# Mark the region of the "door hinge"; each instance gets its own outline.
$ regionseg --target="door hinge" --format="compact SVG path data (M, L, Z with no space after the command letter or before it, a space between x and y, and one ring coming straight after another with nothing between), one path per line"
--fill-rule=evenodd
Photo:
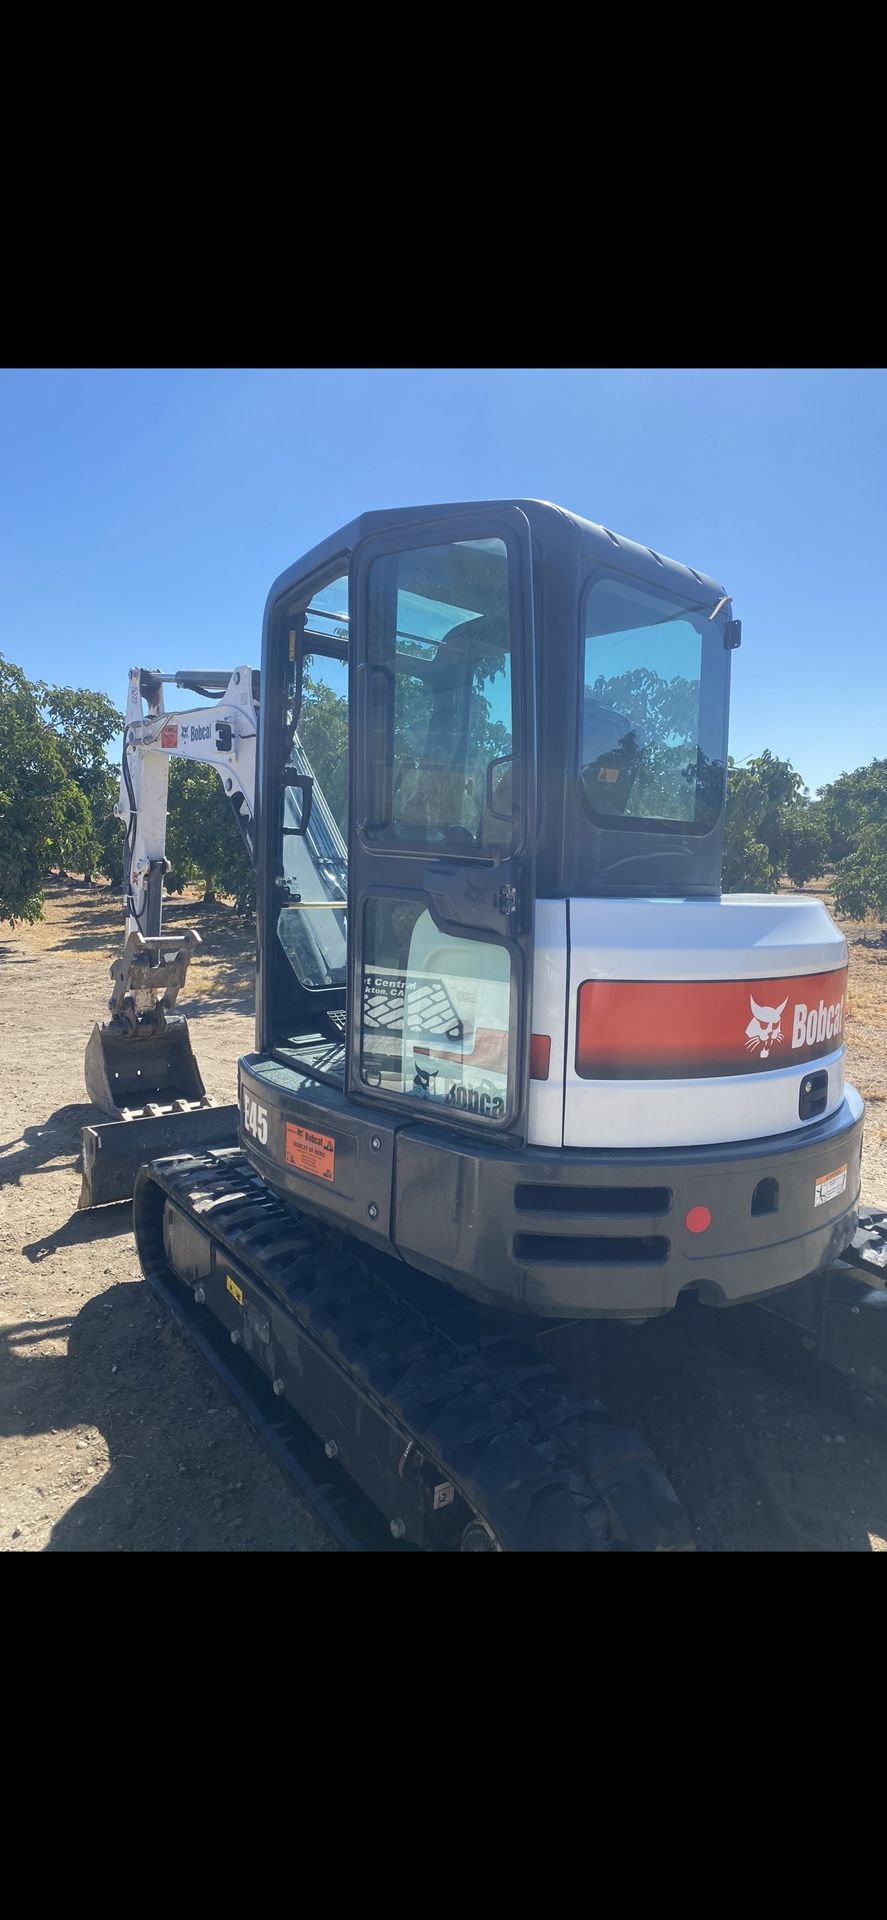
M509 883L501 886L497 896L497 903L500 913L506 916L512 915L517 911L518 899L517 887Z

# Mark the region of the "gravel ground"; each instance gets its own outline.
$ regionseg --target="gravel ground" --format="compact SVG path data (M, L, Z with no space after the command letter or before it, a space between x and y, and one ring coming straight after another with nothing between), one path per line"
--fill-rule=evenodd
M281 1476L210 1370L141 1280L126 1207L78 1215L79 1178L74 1167L81 1125L94 1116L83 1091L82 1060L92 1022L104 1016L108 965L119 935L116 902L105 889L52 887L44 923L0 937L0 1086L5 1124L0 1132L0 1551L202 1550L336 1551L334 1545ZM887 1438L843 1419L838 1405L815 1406L707 1333L672 1322L607 1333L601 1356L607 1403L644 1429L694 1519L700 1545L713 1550L883 1550L887 1529ZM223 912L205 918L206 950L191 969L192 1000L183 1003L208 1091L225 1101L236 1097L236 1057L252 1045L250 933ZM887 1204L887 949L852 945L848 1071L870 1100L864 1167L864 1199ZM167 926L186 926L197 916L193 902L172 906Z

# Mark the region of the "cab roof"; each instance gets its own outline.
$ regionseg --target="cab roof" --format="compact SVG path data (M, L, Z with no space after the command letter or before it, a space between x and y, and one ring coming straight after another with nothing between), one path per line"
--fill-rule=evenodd
M726 590L716 579L555 504L530 498L507 499L429 504L365 512L326 538L278 576L270 590L266 604L266 614L279 597L304 577L324 571L338 559L343 560L366 538L429 520L465 519L478 512L492 513L506 509L517 509L525 515L544 552L547 530L551 530L554 522L567 523L584 562L589 566L605 566L706 604L724 599Z

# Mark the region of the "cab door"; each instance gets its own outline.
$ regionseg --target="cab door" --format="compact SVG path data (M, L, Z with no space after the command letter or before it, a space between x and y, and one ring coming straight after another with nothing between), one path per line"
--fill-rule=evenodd
M444 1123L525 1137L530 1036L534 883L535 760L532 568L530 526L519 509L506 508L422 521L365 540L353 556L350 581L351 641L349 704L353 720L349 894L348 1092L353 1096Z

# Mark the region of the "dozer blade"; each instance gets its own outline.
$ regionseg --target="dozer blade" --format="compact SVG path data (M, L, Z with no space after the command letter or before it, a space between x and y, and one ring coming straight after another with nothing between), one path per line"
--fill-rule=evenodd
M177 1101L195 1102L205 1099L205 1089L192 1048L186 1017L168 1014L159 1033L141 1027L135 1036L125 1035L112 1024L94 1027L87 1046L84 1067L85 1084L89 1098L99 1109L112 1116L143 1112L151 1102L168 1106Z
M156 1111L82 1128L82 1186L77 1208L85 1210L131 1198L139 1168L157 1158L175 1154L198 1154L211 1147L237 1146L238 1105L214 1106L204 1099L204 1103L189 1110Z

